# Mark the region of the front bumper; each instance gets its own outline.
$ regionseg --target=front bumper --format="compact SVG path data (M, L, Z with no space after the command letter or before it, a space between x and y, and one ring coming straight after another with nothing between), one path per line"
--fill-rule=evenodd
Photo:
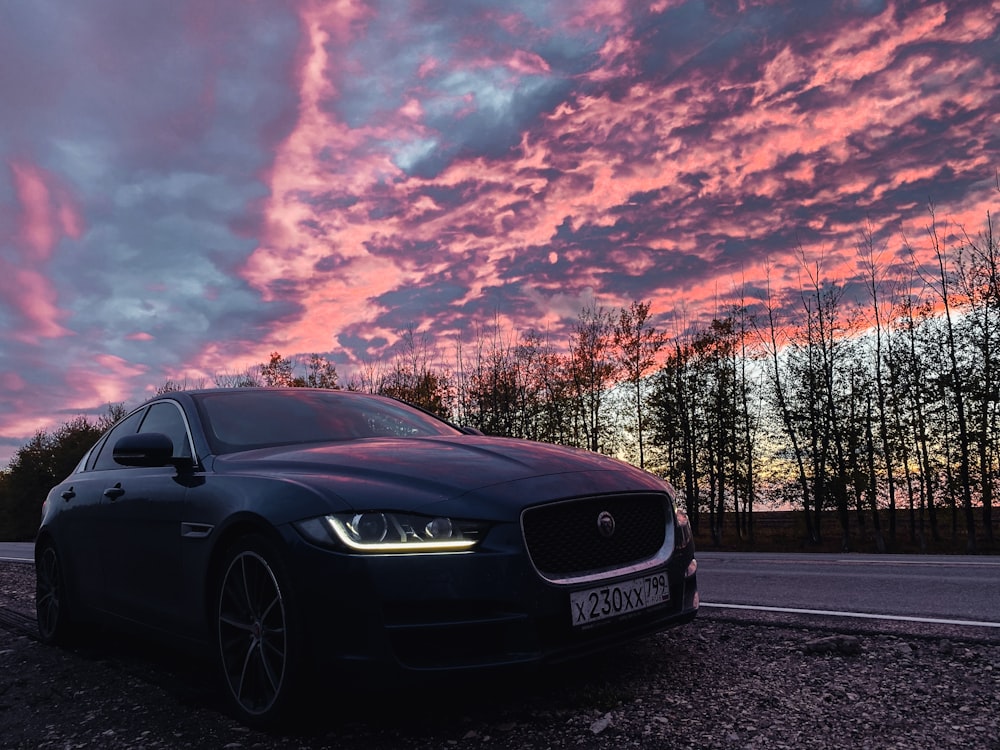
M292 575L300 584L296 595L304 611L310 652L319 664L373 664L410 671L448 671L555 662L571 659L693 620L698 606L693 544L677 551L661 566L644 573L666 572L670 590L670 601L653 608L633 612L585 627L573 627L570 592L594 587L594 582L578 585L558 585L543 580L529 563L516 525L496 528L474 552L458 554L346 555L300 543ZM633 577L635 573L603 578L602 585Z

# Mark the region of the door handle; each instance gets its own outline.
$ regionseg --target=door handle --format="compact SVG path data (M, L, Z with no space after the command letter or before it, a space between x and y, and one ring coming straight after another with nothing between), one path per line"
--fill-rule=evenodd
M75 497L75 492L72 486L69 489L65 490L61 493L61 497L65 500L68 501Z
M113 501L125 494L125 492L122 488L120 483L118 483L113 487L109 488L104 491L103 495Z

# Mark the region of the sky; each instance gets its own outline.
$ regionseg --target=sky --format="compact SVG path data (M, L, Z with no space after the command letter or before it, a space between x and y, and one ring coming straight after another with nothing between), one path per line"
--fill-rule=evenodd
M0 467L35 433L119 402L134 407L168 380L199 384L267 360L270 353L328 356L344 378L359 363L389 356L406 329L446 344L496 320L513 331L542 330L558 343L584 307L614 309L649 300L655 323L666 327L719 310L738 286L799 285L802 254L823 258L829 273L848 281L863 273L856 252L861 231L871 228L885 263L924 246L931 204L938 221L974 234L1000 205L1000 0L948 0L944 2L693 0L301 0L0 0Z

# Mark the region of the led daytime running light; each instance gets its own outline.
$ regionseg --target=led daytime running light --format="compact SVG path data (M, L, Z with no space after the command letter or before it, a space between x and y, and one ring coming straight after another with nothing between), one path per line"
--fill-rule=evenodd
M451 552L469 550L476 544L477 539L453 539L427 540L411 538L407 541L403 541L397 538L387 537L383 541L366 542L359 539L356 532L340 517L332 515L325 518L330 529L337 539L345 546L350 549L361 552L384 552L388 553L423 552L439 551L444 552Z

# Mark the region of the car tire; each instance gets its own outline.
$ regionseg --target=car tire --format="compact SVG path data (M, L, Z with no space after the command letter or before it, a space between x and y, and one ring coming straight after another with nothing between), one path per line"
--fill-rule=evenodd
M52 542L45 542L37 552L35 561L36 581L36 619L39 636L42 642L55 645L66 645L71 642L74 629L69 604L69 592L63 570L61 558Z
M222 559L214 590L214 621L216 658L227 701L236 718L250 726L266 729L278 728L290 718L300 680L301 662L297 615L286 573L274 546L264 536L253 534L240 539L228 548Z

